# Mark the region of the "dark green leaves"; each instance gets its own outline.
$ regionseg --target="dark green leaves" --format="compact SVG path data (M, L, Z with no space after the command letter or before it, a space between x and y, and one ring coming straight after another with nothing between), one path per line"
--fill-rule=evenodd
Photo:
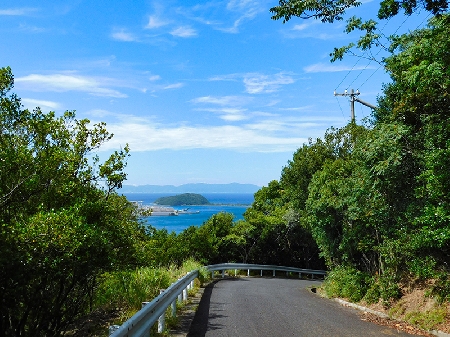
M282 18L284 23L290 20L292 16L298 17L304 19L312 18L322 20L320 21L332 23L336 20L338 21L343 19L343 15L348 8L360 6L361 2L354 0L336 0L338 1L330 0L280 0L279 5L270 9L270 12L273 13L272 19L277 20Z
M98 276L105 271L134 267L140 259L136 247L143 239L143 232L137 221L134 209L126 199L114 193L114 189L120 186L125 177L125 161L129 151L128 147L113 153L105 163L100 164L98 158L92 153L112 137L107 131L103 123L91 126L89 120L76 120L74 111L68 111L58 117L54 112L44 113L38 108L32 111L23 109L18 98L8 92L13 86L13 77L10 68L1 68L0 73L0 265L1 312L0 330L7 335L34 336L45 336L58 335L68 323L88 310L91 296ZM107 193L103 185L103 178L106 182Z

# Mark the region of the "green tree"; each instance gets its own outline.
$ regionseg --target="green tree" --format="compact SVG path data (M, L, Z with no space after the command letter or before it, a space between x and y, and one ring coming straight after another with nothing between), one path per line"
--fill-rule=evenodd
M296 266L306 268L314 268L318 269L323 268L323 261L319 259L317 245L313 240L309 231L300 225L300 217L298 212L293 208L285 189L281 183L274 180L269 183L267 187L264 187L255 193L255 200L251 207L245 212L244 216L246 220L245 230L245 242L248 248L247 253L248 262L257 263Z
M414 198L409 205L406 222L408 226L403 228L401 234L410 239L401 243L404 251L403 257L416 273L430 276L429 272L422 273L421 270L431 270L448 272L449 268L447 262L450 256L450 237L448 227L448 221L450 214L449 156L450 150L450 104L449 99L450 89L450 57L446 51L450 47L448 37L450 30L450 15L441 15L430 20L428 28L415 31L396 38L392 46L392 56L386 59L386 66L391 75L392 82L385 87L385 94L380 100L380 107L375 116L379 122L402 124L411 129L402 151L413 158L414 169L409 176L410 185L414 190Z
M292 17L296 17L304 19L317 19L323 22L331 23L343 20L347 10L362 5L362 2L355 0L334 0L330 1L318 0L279 0L279 5L271 8L270 11L273 14L272 19L276 20L283 19L283 23L289 21ZM373 19L366 21L354 16L347 20L345 32L350 33L356 29L363 33L356 43L352 43L346 46L334 49L330 56L332 56L332 61L343 58L344 54L351 52L352 48L355 47L365 51L373 47L381 47L387 49L388 41L383 42L384 35L377 32L377 22ZM434 15L446 13L449 5L447 0L427 0L423 1L409 0L382 0L380 4L379 10L376 17L381 20L390 18L398 15L402 9L405 15L409 15L418 10L423 9Z
M233 220L234 218L233 214L224 212L220 212L212 216L199 227L191 226L179 234L178 238L180 247L184 252L183 254L184 258L192 258L204 264L215 264L233 260L230 247L231 243L227 238L230 234L232 228L234 224Z
M89 128L89 120L75 120L75 113L68 111L58 118L54 112L44 113L38 108L32 111L22 108L19 98L14 94L8 94L13 87L14 79L10 68L0 68L0 263L2 272L0 276L0 335L11 336L46 336L59 335L72 320L89 309L97 278L103 272L136 265L138 261L136 251L145 236L135 216L135 209L126 199L113 192L114 188L119 187L126 176L123 171L129 151L127 145L123 150L114 152L104 164L92 153L112 137L101 123Z

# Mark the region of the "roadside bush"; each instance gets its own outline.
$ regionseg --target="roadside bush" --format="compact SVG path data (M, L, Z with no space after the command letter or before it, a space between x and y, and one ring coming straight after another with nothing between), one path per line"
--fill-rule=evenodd
M448 273L442 272L439 276L434 285L431 292L431 295L434 296L439 303L442 303L446 301L450 302L450 277Z
M200 281L208 276L205 269L197 262L193 260L188 260L179 268L172 267L166 268L139 268L134 270L105 273L102 277L101 281L94 295L94 307L105 310L114 310L118 308L125 312L127 312L131 315L136 311L140 309L142 302L152 300L160 294L160 290L168 288L175 281L190 272L197 269L201 270L200 273Z
M149 301L158 295L160 290L168 287L171 282L171 277L169 270L161 268L139 268L139 269L128 271L121 271L104 274L96 291L94 297L94 307L106 310L113 310L117 308L127 311L140 310L142 301Z
M324 289L328 297L341 297L346 298L353 302L358 302L363 298L367 291L370 284L370 279L369 275L358 270L352 267L340 266L328 273L324 283Z
M379 280L373 280L367 290L366 294L365 294L363 299L369 304L377 303L379 300L381 296L380 285L378 281Z

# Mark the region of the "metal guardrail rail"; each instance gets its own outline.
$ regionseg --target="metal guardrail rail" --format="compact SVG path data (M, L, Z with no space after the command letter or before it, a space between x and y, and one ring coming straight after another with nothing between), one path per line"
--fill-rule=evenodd
M187 300L187 293L189 289L193 287L193 282L199 275L199 270L194 270L183 277L171 285L158 296L150 302L144 302L142 309L134 315L121 326L114 326L110 327L110 337L148 337L152 327L158 320L158 332L164 331L164 321L165 313L168 307L172 305L172 315L176 315L176 301ZM222 263L224 264L209 265L204 267L211 272L214 279L214 271L221 271L224 278L226 270L247 270L250 276L250 270L260 270L262 275L262 270L269 270L273 271L273 276L276 276L276 271L280 271L288 273L299 273L300 278L302 274L319 275L326 275L326 271L320 270L302 269L298 268L270 265L248 264L236 263Z
M251 264L235 263L225 263L219 264L206 266L207 269L212 272L215 271L222 271L222 277L224 277L225 270L248 270L247 275L250 276L250 270L260 270L262 275L262 270L269 270L273 272L273 276L276 277L276 271L280 271L288 273L298 273L301 278L303 274L310 275L320 275L324 276L327 272L323 270L303 269L299 268L282 266L270 265Z
M142 309L134 315L116 330L112 332L111 337L148 337L152 327L159 319L160 331L164 330L164 315L168 307L172 305L172 309L176 311L176 300L187 300L187 292L193 285L194 279L198 277L199 274L198 269L189 273L170 286L154 299L150 302L143 305Z

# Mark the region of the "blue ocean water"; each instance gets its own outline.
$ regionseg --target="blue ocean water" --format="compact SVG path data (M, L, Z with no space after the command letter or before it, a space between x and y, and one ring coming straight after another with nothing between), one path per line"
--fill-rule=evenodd
M243 214L254 200L253 194L215 193L204 193L203 195L212 205L193 206L185 207L187 206L173 207L178 210L189 208L189 211L198 212L193 214L180 214L177 216L157 216L145 217L144 220L150 225L158 229L165 229L170 232L174 232L178 234L190 226L200 226L213 215L222 212L233 213L235 221L243 218ZM140 202L144 205L152 205L156 199L160 197L174 195L173 193L124 193L128 200L133 201Z

